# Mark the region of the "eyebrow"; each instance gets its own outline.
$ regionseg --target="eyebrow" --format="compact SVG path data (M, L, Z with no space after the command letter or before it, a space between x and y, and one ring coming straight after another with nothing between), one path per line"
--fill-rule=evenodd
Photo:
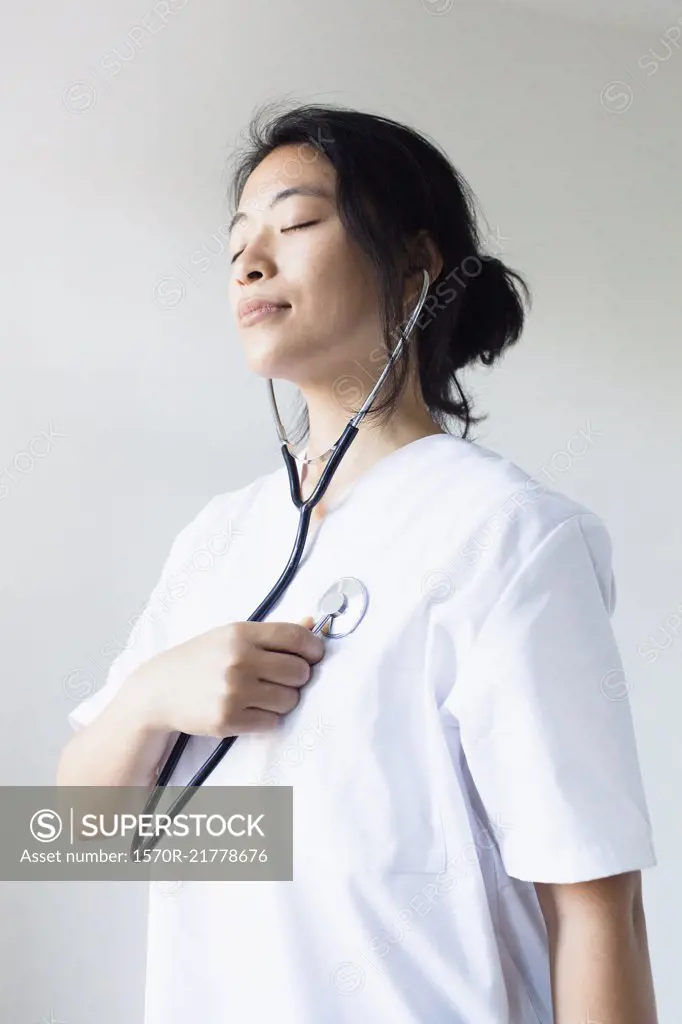
M326 189L315 186L294 186L278 191L268 205L268 209L272 209L276 204L294 195L301 195L325 198L331 200L332 198L330 194ZM248 219L247 213L240 211L233 216L229 224L229 232L231 232L235 225L243 220Z

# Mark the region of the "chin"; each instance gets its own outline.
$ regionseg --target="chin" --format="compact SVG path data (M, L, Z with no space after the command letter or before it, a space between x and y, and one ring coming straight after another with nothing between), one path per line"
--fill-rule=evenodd
M290 335L285 339L273 333L268 335L265 330L259 338L252 327L242 340L245 359L250 371L264 378L288 380L295 384L300 381L301 369L308 361L304 347L296 345Z
M247 351L246 356L247 365L253 373L264 378L287 380L296 383L297 378L296 367L298 363L289 357L285 358L283 354L275 351L265 351L261 352Z

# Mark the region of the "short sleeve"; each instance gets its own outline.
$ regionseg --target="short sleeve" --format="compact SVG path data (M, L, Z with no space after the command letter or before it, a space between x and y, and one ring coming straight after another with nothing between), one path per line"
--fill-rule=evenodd
M132 628L124 648L115 658L109 667L104 685L93 694L80 702L67 716L70 725L76 731L90 724L107 706L133 671L140 665L170 645L167 616L175 595L183 590L179 572L198 544L201 528L208 518L219 496L215 496L176 537L164 562L160 575L144 608Z
M501 857L508 876L540 882L577 882L656 865L650 821L641 777L627 684L610 620L615 601L610 538L604 522L593 513L575 514L553 526L508 582L483 623L445 704L459 722L461 743L472 780L491 821L495 821Z

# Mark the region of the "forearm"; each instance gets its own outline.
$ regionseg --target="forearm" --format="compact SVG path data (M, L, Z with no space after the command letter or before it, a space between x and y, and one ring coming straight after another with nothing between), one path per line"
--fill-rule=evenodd
M56 785L61 786L150 786L155 780L155 769L169 741L170 733L151 725L144 694L138 684L142 680L131 676L93 722L76 733L68 742L61 755L57 770Z
M644 916L643 911L621 922L574 914L557 922L550 937L550 958L555 1024L658 1024Z

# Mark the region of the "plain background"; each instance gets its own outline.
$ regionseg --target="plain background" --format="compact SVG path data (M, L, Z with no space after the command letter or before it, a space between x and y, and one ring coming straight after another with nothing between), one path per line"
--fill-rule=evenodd
M353 0L327 5L302 0L252 5L223 0L71 2L56 5L30 0L5 12L0 70L5 80L2 122L2 396L0 418L3 711L0 775L3 784L50 784L69 731L67 711L104 682L112 647L120 647L154 583L175 535L213 495L242 485L280 462L263 381L247 373L225 295L229 261L218 243L227 220L225 163L255 107L265 100L336 102L403 120L437 139L473 187L505 261L527 275L536 301L523 339L499 367L472 375L478 411L491 413L475 437L605 517L612 536L619 597L614 623L623 655L659 864L644 875L646 909L661 1023L679 1023L680 697L682 657L682 552L679 539L681 382L680 223L682 192L679 104L682 84L679 5L630 0L617 15L610 4L554 2L488 4L446 0ZM0 1016L4 1020L111 1024L142 1019L146 910L144 885L0 883ZM583 428L592 438L586 446L570 439ZM212 253L197 272L197 253Z

